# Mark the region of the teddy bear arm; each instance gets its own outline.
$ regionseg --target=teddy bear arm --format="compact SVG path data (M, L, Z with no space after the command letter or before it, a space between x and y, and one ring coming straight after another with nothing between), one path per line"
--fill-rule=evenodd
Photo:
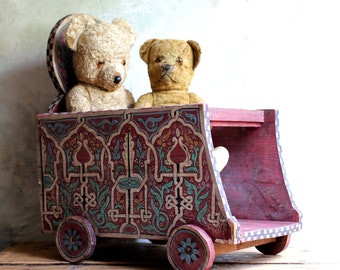
M134 107L136 108L140 108L151 107L153 106L153 97L152 93L149 93L145 94L139 97L139 98L136 103Z
M72 112L80 112L89 111L91 110L90 99L90 98L86 89L83 85L76 85L70 90L69 91L66 96L66 105L67 111Z
M189 93L189 101L191 104L198 103L204 103L204 101L201 97L194 93Z
M134 98L132 94L129 90L125 90L126 92L126 103L128 108L133 108L135 104L135 102Z

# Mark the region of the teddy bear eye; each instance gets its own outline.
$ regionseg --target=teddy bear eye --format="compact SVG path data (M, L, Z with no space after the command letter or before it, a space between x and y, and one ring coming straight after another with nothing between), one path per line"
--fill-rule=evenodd
M105 61L103 60L98 60L97 65L97 67L100 67L104 65L105 63Z
M164 59L164 56L161 55L156 58L156 62L159 63Z
M180 55L177 59L177 62L181 64L183 61L183 59Z
M125 58L122 62L122 65L125 66L126 65L126 61Z

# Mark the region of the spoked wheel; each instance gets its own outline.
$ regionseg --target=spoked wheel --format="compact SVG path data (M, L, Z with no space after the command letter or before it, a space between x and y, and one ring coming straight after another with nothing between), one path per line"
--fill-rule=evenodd
M266 255L275 255L281 252L287 248L289 244L290 240L290 235L285 235L287 236L278 237L275 242L273 242L257 246L256 247L257 250Z
M174 269L209 269L212 267L215 257L215 251L213 242L209 235L202 229L194 225L186 225L179 227L172 232L169 239L167 247L167 256L170 263Z
M83 217L79 216L66 217L59 225L56 236L56 245L58 249L61 256L66 260L72 263L78 262L84 259L88 258L92 255L95 248L96 242L96 237L93 228L91 224L88 220Z

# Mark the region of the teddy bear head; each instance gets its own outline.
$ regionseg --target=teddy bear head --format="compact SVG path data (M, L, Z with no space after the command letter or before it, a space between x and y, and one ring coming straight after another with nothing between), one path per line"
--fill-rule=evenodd
M148 39L140 48L140 56L145 63L146 61L148 68L148 73L152 91L170 91L174 90L187 92L193 78L195 69L200 61L201 49L198 43L191 40L187 41L174 39Z
M135 41L136 35L134 30L128 22L122 19L114 19L110 24L88 15L80 15L73 18L66 32L65 37L67 46L73 51L73 68L78 81L79 82L90 84L107 91L113 91L122 85L127 75L130 54L130 50Z

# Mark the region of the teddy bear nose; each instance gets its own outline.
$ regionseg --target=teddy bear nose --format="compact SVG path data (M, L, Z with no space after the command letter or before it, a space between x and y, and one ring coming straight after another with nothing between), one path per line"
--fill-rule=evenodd
M117 84L121 82L121 76L115 76L114 79L114 83L115 83Z
M164 64L162 67L164 71L168 71L173 67L169 64Z

